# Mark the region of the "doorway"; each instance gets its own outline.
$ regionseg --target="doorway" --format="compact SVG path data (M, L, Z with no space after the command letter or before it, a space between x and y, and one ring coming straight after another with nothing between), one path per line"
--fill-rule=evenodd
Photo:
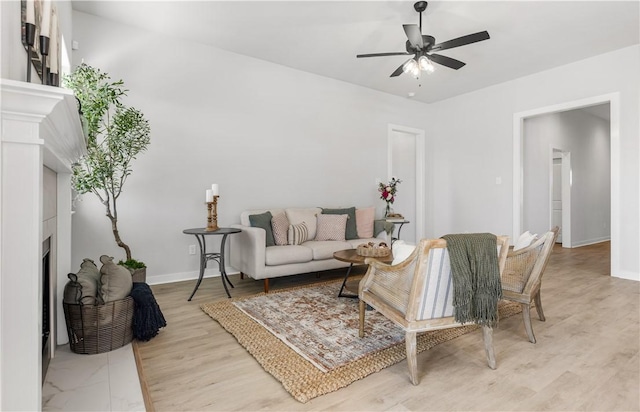
M394 211L403 215L410 223L403 226L401 237L407 242L417 244L417 241L425 236L424 224L425 208L424 200L425 176L425 135L423 130L389 124L388 129L388 146L387 177L389 181L393 176L403 181L398 187L398 195L393 205Z
M554 114L573 110L590 108L601 105L608 105L609 122L608 133L609 137L608 148L609 154L608 158L610 175L608 179L610 183L610 196L607 209L611 210L607 223L610 229L608 238L611 242L611 275L620 277L620 223L621 197L619 184L620 180L620 143L619 139L620 123L620 97L618 92L609 94L573 101L514 114L514 135L513 146L514 154L513 171L514 175L513 228L513 235L516 239L524 228L524 193L525 189L524 180L523 154L524 123L525 119L548 114ZM564 233L563 244L567 241L567 235L572 232L570 231ZM572 180L571 171L568 179ZM563 204L563 211L568 206ZM581 246L589 243L583 243L576 246ZM576 239L572 243L575 247ZM562 225L566 227L566 221Z

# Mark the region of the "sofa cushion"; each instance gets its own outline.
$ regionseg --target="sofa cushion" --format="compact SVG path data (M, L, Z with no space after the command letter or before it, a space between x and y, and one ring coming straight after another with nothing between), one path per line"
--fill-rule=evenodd
M286 246L275 246L266 248L265 259L265 264L268 266L273 266L297 263L303 263L311 261L313 258L312 249L298 245L288 245Z
M288 231L288 245L299 245L308 240L308 228L306 222L303 222L295 225L290 225Z
M322 208L286 208L285 212L289 221L290 225L296 225L305 222L308 229L308 239L314 239L316 235L316 226L317 228L316 217L317 215L322 213Z
M315 240L320 241L327 241L331 240L340 241L345 241L345 230L348 217L348 214L338 215L321 214L317 216L317 232Z
M272 216L271 225L272 227L275 245L279 246L288 245L287 239L289 224L289 222L284 211Z
M367 238L372 238L375 236L374 229L374 224L376 207L369 207L365 208L356 209L356 220L357 237L362 239Z
M358 239L356 217L356 210L354 206L349 208L331 209L327 208L323 208L322 211L323 214L339 214L337 215L347 214L349 217L347 221L346 228L345 237L347 240L352 239Z
M341 241L321 241L314 240L308 241L302 245L312 250L314 260L320 260L329 259L333 258L333 253L337 251L348 249L353 249L350 243Z
M271 224L272 214L268 211L260 214L249 215L249 219L251 227L256 227L264 229L266 232L266 246L275 246L275 242Z

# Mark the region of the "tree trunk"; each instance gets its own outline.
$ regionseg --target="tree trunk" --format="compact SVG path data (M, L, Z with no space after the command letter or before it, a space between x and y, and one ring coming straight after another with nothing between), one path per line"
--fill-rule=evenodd
M131 258L131 252L129 246L126 244L121 240L117 226L117 218L114 217L110 214L107 215L111 221L112 225L112 229L114 236L116 242L118 246L123 248L125 250L126 256L126 260L130 260Z

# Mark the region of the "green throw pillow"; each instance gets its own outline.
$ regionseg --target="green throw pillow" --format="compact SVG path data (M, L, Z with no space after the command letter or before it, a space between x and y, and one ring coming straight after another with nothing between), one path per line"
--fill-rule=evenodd
M358 239L357 230L355 206L349 208L335 209L331 209L323 208L322 211L323 214L337 214L339 215L346 214L349 216L347 220L345 234L345 240Z
M266 246L275 246L275 240L272 229L271 222L273 215L268 211L260 214L249 215L249 219L251 227L258 227L264 229L266 232Z

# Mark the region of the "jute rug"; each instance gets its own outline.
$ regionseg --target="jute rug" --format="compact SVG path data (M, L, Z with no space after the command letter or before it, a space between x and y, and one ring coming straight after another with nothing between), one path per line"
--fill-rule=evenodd
M295 399L304 403L316 397L339 389L380 370L404 360L406 356L403 331L375 311L366 311L365 338L358 338L358 305L356 299L338 298L339 283L334 281L211 303L202 305L202 310L215 320L238 340L266 371L276 378ZM463 327L423 333L417 337L417 351L421 352L447 341L477 329L476 324ZM521 305L500 301L500 317L504 318L521 312Z

